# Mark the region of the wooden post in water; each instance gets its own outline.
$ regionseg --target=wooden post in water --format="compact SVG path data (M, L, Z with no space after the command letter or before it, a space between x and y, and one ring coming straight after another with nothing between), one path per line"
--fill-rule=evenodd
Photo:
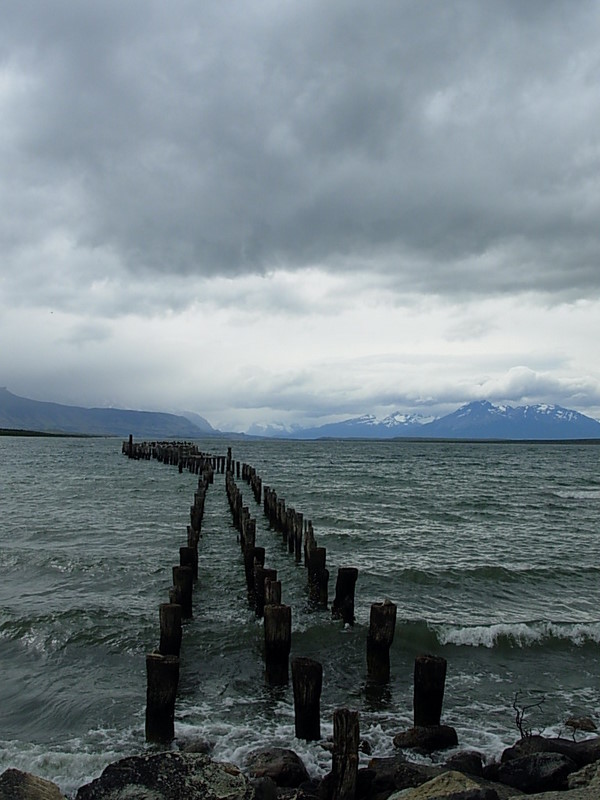
M354 604L355 586L358 575L358 569L351 567L340 567L338 570L335 599L332 605L332 616L343 620L344 624L353 625L355 620L354 613Z
M193 579L193 573L191 567L183 566L173 566L173 600L181 605L183 618L191 618L193 614L192 609Z
M272 579L267 577L264 583L265 588L264 595L264 602L265 608L269 605L281 605L282 590L281 581Z
M344 708L333 711L333 748L331 777L332 787L332 800L354 800L355 796L358 771L359 725L359 717L358 712Z
M182 607L178 604L165 603L160 605L159 609L160 631L160 636L159 653L162 655L172 655L179 656L182 637Z
M327 608L328 600L328 587L329 573L326 567L326 549L321 547L313 547L308 553L308 560L307 564L309 593L309 599L312 604L323 608Z
M322 664L309 658L300 657L292 660L292 673L295 722L295 737L309 741L316 741L320 739L320 698L322 687Z
M382 603L376 603L371 605L369 630L367 638L367 670L369 680L380 685L389 682L390 672L390 662L389 651L394 638L396 619L396 605L387 600Z
M185 567L190 567L192 571L192 576L193 582L196 582L198 577L198 558L197 549L189 546L185 546L179 548L180 556L180 566Z
M316 541L314 535L314 531L312 526L312 522L309 520L306 524L304 535L304 564L307 568L310 560L310 554L312 550L316 547Z
M414 696L413 700L414 720L414 726L439 726L443 701L447 663L443 657L431 655L422 655L415 658L414 671Z
M277 580L277 570L266 568L259 564L255 563L254 572L254 598L256 614L259 618L263 617L265 602L265 580L269 578L272 582Z
M163 655L155 652L146 655L147 687L147 698L145 728L146 742L170 743L174 737L174 710L179 677L179 657L171 655Z
M288 683L288 664L291 645L291 608L286 605L269 604L264 607L265 662L266 668L266 677L269 684L274 685L282 685Z

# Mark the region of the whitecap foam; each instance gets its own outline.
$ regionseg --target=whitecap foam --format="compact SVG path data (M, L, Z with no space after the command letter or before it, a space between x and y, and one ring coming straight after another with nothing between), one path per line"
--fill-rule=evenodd
M79 788L97 778L108 765L127 756L138 754L144 750L143 732L142 728L130 728L122 731L100 729L90 732L89 736L66 740L58 744L37 744L15 740L0 741L0 773L9 768L16 768L54 782L67 797L74 797Z
M440 644L492 648L503 642L512 646L523 648L534 646L552 640L559 642L569 642L578 646L582 646L588 643L600 643L600 622L584 623L524 622L520 623L500 623L488 625L461 627L443 627L438 630L438 637Z

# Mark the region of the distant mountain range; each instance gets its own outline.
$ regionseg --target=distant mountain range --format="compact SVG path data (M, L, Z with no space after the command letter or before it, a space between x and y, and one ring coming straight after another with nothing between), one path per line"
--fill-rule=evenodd
M545 440L600 439L600 421L557 405L497 406L487 401L475 401L462 406L456 412L436 418L398 412L379 420L374 415L366 415L317 427L288 430L274 427L252 429L252 435L270 438L303 439L336 438L369 439L411 438ZM154 439L180 438L191 439L212 436L244 436L214 429L205 418L192 412L179 415L166 413L104 408L85 408L31 400L14 395L5 388L0 388L0 429L38 431L48 433L129 436Z
M32 400L20 397L0 387L0 428L38 431L48 433L58 433L96 435L134 436L153 439L162 438L195 438L218 434L204 418L194 414L192 420L175 414L106 408L86 408Z
M286 432L279 431L271 434L275 438L309 439L326 438L351 438L374 439L413 438L544 440L577 439L600 439L600 422L577 412L560 406L543 404L514 407L506 405L494 405L487 401L474 401L460 407L457 411L439 418L434 418L411 414L396 413L379 420L371 414L313 428L297 429Z

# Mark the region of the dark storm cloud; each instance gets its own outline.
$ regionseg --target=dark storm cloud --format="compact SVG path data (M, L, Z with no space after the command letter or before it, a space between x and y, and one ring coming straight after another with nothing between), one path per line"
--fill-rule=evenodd
M592 2L350 2L129 2L125 3L25 2L4 8L0 40L4 77L2 103L7 126L0 152L5 168L0 235L7 262L22 260L24 248L42 250L56 233L67 235L73 248L97 254L101 272L107 259L124 281L160 274L235 275L318 265L329 271L380 271L394 288L445 294L537 291L568 299L598 294L600 248L597 235L600 102L598 98L600 7ZM88 258L77 280L92 280L94 269Z

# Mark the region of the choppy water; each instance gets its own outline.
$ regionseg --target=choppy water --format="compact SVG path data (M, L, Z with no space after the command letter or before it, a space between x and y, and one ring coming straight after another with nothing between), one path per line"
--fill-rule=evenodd
M231 443L234 457L255 467L267 485L313 523L318 544L327 548L331 598L338 566L358 566L355 627L347 630L327 613L307 608L306 574L268 524L244 481L236 481L257 523L257 543L266 547L266 565L276 568L283 585L283 600L293 608L292 656L307 655L323 663L322 735L331 734L331 710L344 705L360 710L361 732L378 756L392 753L391 736L412 723L412 672L415 654L434 651L449 660L443 720L457 729L461 747L477 747L492 759L518 737L512 705L516 690L546 701L525 721L536 729L557 733L569 715L600 716L600 449L594 445L397 442L203 442L204 449L222 455ZM0 771L12 765L54 780L68 793L94 777L113 759L144 750L145 654L158 643L158 605L167 601L172 568L183 543L197 476L154 462L127 460L118 440L0 438L0 659ZM331 756L320 746L294 740L292 688L268 689L263 676L262 626L247 605L243 566L224 491L224 476L216 475L207 497L193 620L185 624L176 724L177 738L200 737L214 742L214 756L243 765L246 754L258 744L273 743L296 748L315 775L328 770ZM375 697L365 686L365 645L370 605L387 597L398 605L398 624L391 652L392 676L388 690Z

